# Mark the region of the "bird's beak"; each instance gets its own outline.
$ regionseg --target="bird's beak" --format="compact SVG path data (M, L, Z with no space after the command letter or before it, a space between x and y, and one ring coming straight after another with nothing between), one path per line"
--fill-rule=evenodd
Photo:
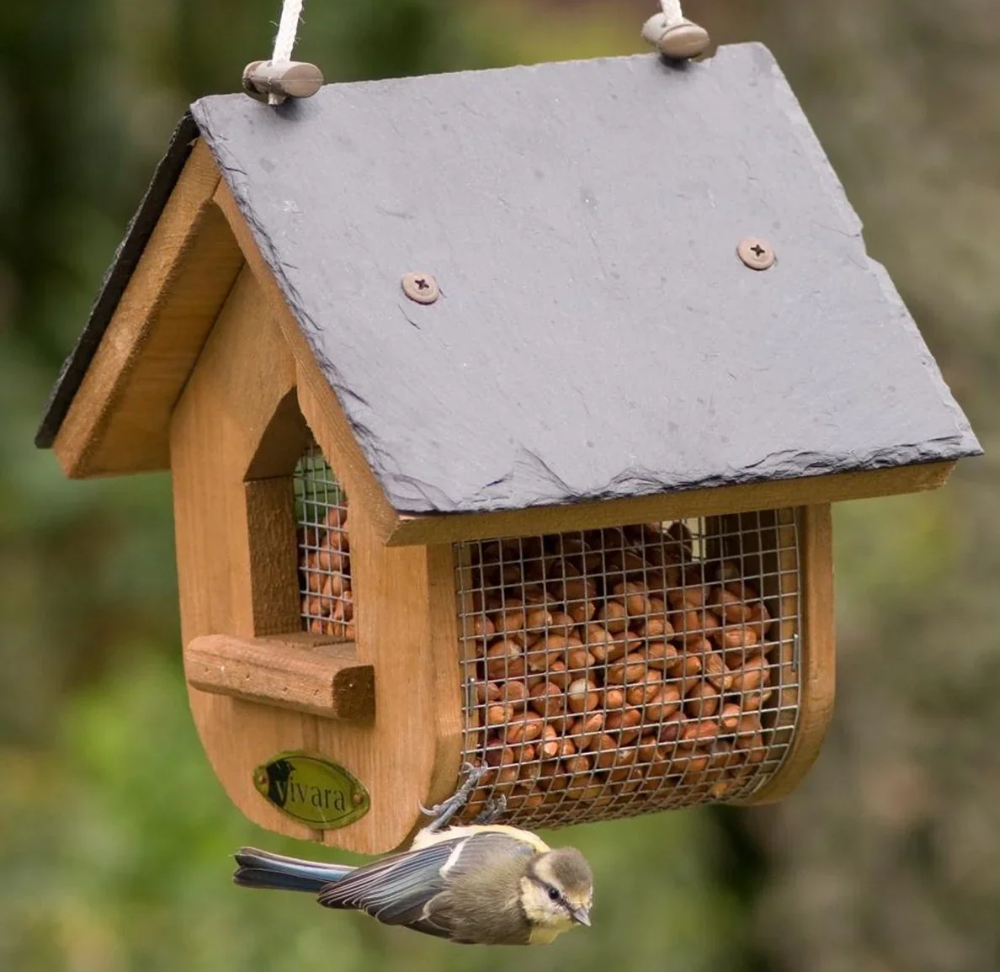
M571 916L574 921L584 926L589 927L591 926L588 909L584 907L573 908L571 912Z

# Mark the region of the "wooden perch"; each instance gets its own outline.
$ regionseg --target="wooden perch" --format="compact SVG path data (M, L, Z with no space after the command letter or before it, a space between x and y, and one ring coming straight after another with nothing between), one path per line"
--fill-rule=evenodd
M331 718L355 722L371 722L374 718L375 699L373 666L357 664L355 644L349 643L330 644L309 635L268 638L241 638L224 635L208 635L193 639L185 648L184 655L186 677L190 685L199 690Z

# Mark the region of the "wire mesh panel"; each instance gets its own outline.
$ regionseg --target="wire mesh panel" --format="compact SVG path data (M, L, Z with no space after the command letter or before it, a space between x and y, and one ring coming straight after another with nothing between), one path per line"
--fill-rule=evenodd
M311 444L297 464L293 477L298 529L299 570L302 626L304 630L349 641L354 641L353 606L350 571L350 555L347 496L317 445Z
M505 796L508 818L522 825L549 827L748 796L775 774L793 738L799 703L799 548L794 511L787 510L525 538L456 544L461 663L465 694L464 761L490 767L466 808L465 819L473 818L490 798Z

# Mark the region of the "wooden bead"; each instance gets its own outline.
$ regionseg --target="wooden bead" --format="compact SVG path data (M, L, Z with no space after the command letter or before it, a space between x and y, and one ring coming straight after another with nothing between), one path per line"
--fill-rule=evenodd
M254 99L279 105L287 98L304 98L311 97L322 87L324 80L322 73L315 65L305 62L289 62L274 64L269 61L257 61L249 63L244 71L242 81L244 91Z
M693 58L705 53L710 45L710 37L705 29L687 20L671 25L664 14L660 13L649 18L643 27L642 34L645 40L670 58L679 60Z

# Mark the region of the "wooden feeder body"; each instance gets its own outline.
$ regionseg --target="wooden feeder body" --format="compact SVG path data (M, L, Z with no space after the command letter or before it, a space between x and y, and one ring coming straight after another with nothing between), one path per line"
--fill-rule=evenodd
M277 112L238 96L206 99L182 125L108 278L89 327L57 385L39 439L75 478L170 468L173 480L185 665L193 715L210 762L233 802L255 823L277 832L373 854L399 846L425 821L418 812L452 793L463 763L506 734L519 707L492 729L474 682L516 683L517 671L492 679L483 660L506 602L487 603L485 558L517 549L521 585L553 586L536 551L588 536L604 569L628 578L608 545L657 525L696 520L708 573L736 563L775 620L768 651L775 689L761 761L731 773L721 758L697 784L682 777L683 753L667 741L645 776L632 773L637 748L661 731L670 714L644 715L637 736L616 731L623 762L591 760L601 780L569 783L562 798L531 797L532 769L512 782L497 773L487 785L509 797L512 822L556 825L714 800L756 804L788 794L815 759L832 709L834 682L831 502L940 487L959 458L981 451L882 269L867 261L855 218L769 54L749 44L680 71L651 56L327 88L308 102ZM303 621L303 558L293 485L297 466L313 441L347 493L352 618L335 623ZM340 829L318 830L283 815L255 789L254 770L283 752L315 753L349 770L370 794L370 810ZM746 235L772 236L778 263L759 274L738 262L737 243ZM409 302L399 287L404 272L435 272L442 296L431 306ZM398 147L391 134L415 108L433 112L438 134ZM690 562L670 582L704 588ZM533 640L543 646L561 622L551 616ZM613 583L600 576L600 606L604 611ZM596 678L602 699L611 685L606 666ZM653 529L647 554L668 542Z

